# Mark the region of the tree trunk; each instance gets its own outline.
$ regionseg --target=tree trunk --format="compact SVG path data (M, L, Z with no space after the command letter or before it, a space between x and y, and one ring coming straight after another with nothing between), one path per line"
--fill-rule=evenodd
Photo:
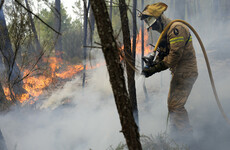
M23 83L21 80L22 78L21 73L15 61L16 61L17 52L14 53L12 47L11 42L9 36L8 30L6 24L5 17L3 11L3 9L0 9L0 51L2 55L5 67L7 70L7 83L8 81L10 91L12 92L12 89L14 93L15 94L11 93L12 99L12 100L15 104L17 96L19 96L24 93L26 93L26 92L23 88ZM1 0L0 1L1 3Z
M137 125L139 125L138 111L137 102L136 94L135 77L135 71L133 68L130 73L130 79L131 77L130 81L128 80L129 93L132 104L133 110L133 114ZM132 51L133 59L132 64L135 68L136 52L136 45L137 27L136 14L137 4L137 0L133 0L133 36Z
M84 34L83 47L83 66L84 64L83 73L83 79L82 85L83 89L85 86L86 70L86 66L87 50L86 46L87 44L87 29L88 15L88 11L90 7L90 0L88 1L88 5L86 5L86 1L84 1L84 28L83 26L84 30Z
M36 54L41 54L42 52L41 46L39 41L38 38L37 32L35 26L32 16L32 14L28 12L28 14L30 21L32 31L33 31L35 43L36 50ZM30 10L30 6L29 5L28 0L25 0L26 6L28 10Z
M112 23L112 13L113 7L112 9L113 5L113 0L110 0L110 19Z
M93 40L95 25L95 20L92 9L90 7L90 12L89 21L90 19L89 24L89 30L90 28L89 35L89 39L88 42L89 40L88 44L89 43L91 47L93 46ZM91 60L91 54L89 51L89 60ZM91 49L90 47L90 52L92 49L92 47ZM91 64L91 61L90 62Z
M5 93L4 95L4 90L3 90L1 82L0 83L0 112L8 110L11 105L11 101L8 101L6 98Z
M145 56L144 55L144 43L145 45L144 40L144 21L141 21L141 57ZM142 0L141 3L141 10L145 9L144 8L144 0ZM142 59L141 61L142 71L144 67L144 62Z
M61 33L61 0L55 0L55 7L54 16L54 20L55 26L54 24L54 29L60 33ZM63 58L62 45L62 39L61 35L60 35L56 33L54 33L55 37L54 35L55 41L55 50L57 57L59 57Z
M0 131L0 150L7 150L7 147L3 136L1 130Z
M127 92L123 71L123 69L120 62L119 51L117 44L113 35L113 31L111 22L109 18L109 16L106 5L104 0L91 0L91 3L95 18L96 22L97 28L98 33L101 40L102 50L103 51L107 67L114 96L117 108L119 115L122 128L122 131L125 137L127 145L129 149L130 150L141 150L140 138L138 130L138 127L136 126L132 112L132 106Z
M0 4L0 8L1 10L4 3L4 0L1 0Z
M141 21L141 57L142 59L143 58L145 54L144 53L145 44L144 41L144 21ZM148 101L149 99L149 98L145 82L144 80L143 85L143 89L145 96L145 100ZM141 3L141 10L145 9L144 8L144 0L142 0ZM141 59L141 61L142 71L144 68L144 61Z
M133 50L133 54L131 51L131 44L129 27L129 23L127 13L127 6L125 2L125 0L119 0L119 7L121 20L123 37L124 48L126 60L126 66L128 82L128 88L130 99L131 100L133 113L136 124L138 125L138 113L136 96L135 79L135 69L134 71L135 63L135 50L136 44L134 44ZM136 43L136 40L134 40L136 32L135 31L133 38L133 44L134 42ZM133 15L134 17L134 14Z
M92 9L90 9L90 18L89 16L90 22L90 26L89 24L90 28L90 36L89 40L91 47L93 44L93 40L95 25L95 20Z

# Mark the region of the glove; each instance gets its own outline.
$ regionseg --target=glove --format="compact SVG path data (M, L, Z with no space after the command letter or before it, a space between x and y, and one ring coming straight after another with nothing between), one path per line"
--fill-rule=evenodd
M163 61L160 61L160 62L153 66L149 68L144 68L142 71L142 76L143 74L146 78L156 73L156 72L160 72L160 71L168 69L168 66L165 65Z
M145 76L147 78L154 74L155 72L156 74L156 68L157 67L153 66L149 68L145 68L143 69L141 74Z

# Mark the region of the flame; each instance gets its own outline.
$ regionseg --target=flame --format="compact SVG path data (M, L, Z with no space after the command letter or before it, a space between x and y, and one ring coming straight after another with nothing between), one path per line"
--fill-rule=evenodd
M63 79L67 79L71 78L78 73L84 69L84 67L81 63L81 65L68 65L65 69L64 66L66 64L70 64L67 62L64 63L62 59L60 58L55 57L52 57L48 58L44 58L43 61L49 62L49 66L50 70L41 75L37 76L30 76L26 77L23 81L23 87L26 91L26 93L19 96L17 94L15 97L20 103L24 103L29 101L30 104L32 104L36 101L37 101L39 96L44 93L44 90L52 84L55 84L58 78ZM11 100L9 88L5 87L4 88L4 92L6 96L7 100ZM86 66L86 70L96 68L102 65L103 64L96 64L95 66L91 67L90 68L87 64ZM24 76L26 76L29 72L29 70L23 70ZM62 69L62 71L59 70Z
M6 97L7 100L11 100L10 96L10 92L9 88L3 87L4 93Z
M56 73L56 76L63 79L68 78L70 78L77 73L83 70L84 68L84 66L82 65L77 65L73 66L67 66L67 67L66 71L65 71L61 73ZM88 69L87 66L86 69Z
M149 45L149 40L148 31L146 30L144 30L144 54L147 54L153 51L152 46ZM136 41L136 54L141 54L142 52L141 53L142 49L141 35L142 33L140 28L139 33L137 36Z
M36 77L34 76L26 78L22 81L24 81L23 87L28 93L30 95L34 97L36 97L40 95L41 94L42 94L44 88L48 86L52 83L52 77L47 77L44 75L43 75ZM53 75L53 72L52 73Z
M27 93L23 94L17 98L15 99L18 99L20 103L24 103L23 102L28 100L29 99L29 95L30 94Z
M152 46L149 45L149 40L148 31L146 30L144 30L144 54L147 54L153 51ZM142 52L142 48L141 35L142 33L140 28L138 35L136 37L136 54L139 54L139 56ZM121 50L123 50L124 49L124 45L122 45L120 49ZM133 42L133 39L131 39L131 46Z

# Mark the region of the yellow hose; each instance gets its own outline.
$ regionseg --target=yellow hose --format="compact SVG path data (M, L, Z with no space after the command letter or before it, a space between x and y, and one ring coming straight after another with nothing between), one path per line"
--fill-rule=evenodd
M159 46L160 41L167 31L168 31L169 27L173 24L171 23L177 22L181 22L188 26L193 32L198 40L202 50L204 56L208 71L210 80L211 82L212 87L215 98L216 101L219 109L222 115L229 125L230 123L230 121L225 113L218 97L214 82L214 80L212 74L211 68L209 62L206 51L202 42L198 34L195 30L190 24L183 20L177 19L172 21L165 27L165 28L162 32L155 46L154 51L156 51L158 46Z

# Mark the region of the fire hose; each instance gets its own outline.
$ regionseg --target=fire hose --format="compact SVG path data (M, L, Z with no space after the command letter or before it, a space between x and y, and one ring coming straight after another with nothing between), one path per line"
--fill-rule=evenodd
M201 40L201 39L196 31L190 24L183 20L177 19L172 21L164 28L164 29L160 35L154 49L154 52L156 52L158 47L160 43L160 41L162 38L166 33L169 28L172 24L172 23L177 22L181 22L188 26L192 31L195 35L201 47L205 60L208 71L209 76L212 88L215 98L216 101L219 109L223 117L230 126L230 121L227 116L225 112L224 111L217 94L216 88L215 86L213 77L210 65L206 51L202 41Z

